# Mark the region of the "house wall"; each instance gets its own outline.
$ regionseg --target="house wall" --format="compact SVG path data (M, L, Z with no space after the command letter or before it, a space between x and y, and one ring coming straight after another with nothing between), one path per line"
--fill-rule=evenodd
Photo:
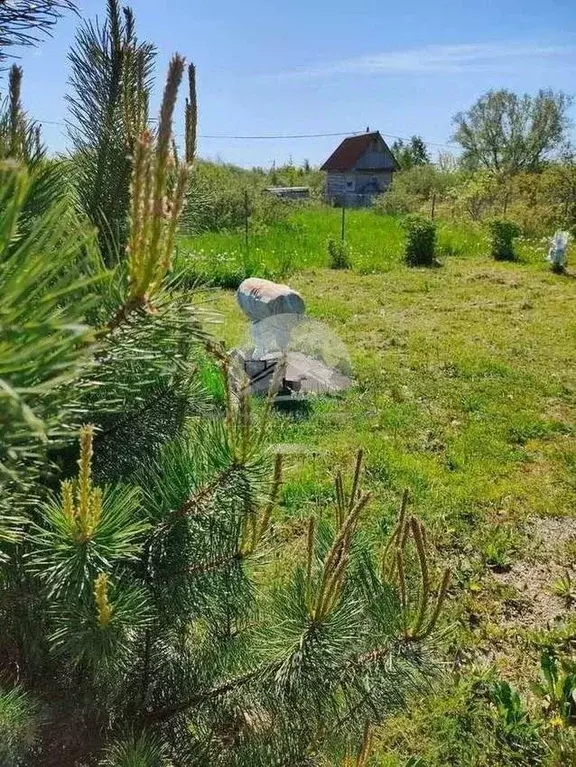
M384 171L356 172L341 173L331 172L328 173L326 179L326 195L329 197L346 193L363 193L366 186L374 186L374 181L380 191L384 191L390 186L393 174L391 170L382 170Z
M329 197L347 192L355 192L356 180L356 174L353 172L343 173L345 172L328 172L326 180L326 193Z
M389 169L391 170L395 168L394 160L390 152L385 149L377 148L379 149L368 149L361 155L354 168L355 170L374 169Z
M391 185L393 173L392 170L385 170L381 171L357 172L354 174L355 180L355 186L354 191L363 194L365 187L373 188L376 184L378 191L383 192Z

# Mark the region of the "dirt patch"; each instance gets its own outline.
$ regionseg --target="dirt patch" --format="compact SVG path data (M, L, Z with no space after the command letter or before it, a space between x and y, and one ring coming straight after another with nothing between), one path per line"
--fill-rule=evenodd
M571 542L576 542L576 517L538 517L529 520L529 529L533 534L535 542L535 554L540 558L562 559L563 549Z
M507 573L494 573L493 578L500 584L514 589L515 596L505 600L503 604L502 615L504 622L527 628L536 628L551 627L565 617L569 610L567 602L553 592L554 583L566 573L566 569L555 563L534 563L518 562ZM576 579L576 570L571 569L570 574L572 579Z
M527 628L549 627L564 618L571 610L565 599L554 593L554 584L567 574L576 583L576 569L573 563L564 562L563 553L567 544L576 540L576 518L562 517L540 517L530 520L529 527L532 534L534 561L517 561L507 572L491 574L495 581L499 584L513 589L514 596L504 600L502 608L504 622Z

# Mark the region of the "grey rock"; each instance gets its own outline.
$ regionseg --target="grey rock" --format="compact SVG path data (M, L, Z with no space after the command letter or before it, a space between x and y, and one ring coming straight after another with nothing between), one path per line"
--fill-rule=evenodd
M243 281L237 291L237 299L240 307L252 322L264 320L276 315L287 314L305 315L305 303L300 294L286 285L255 277Z
M305 314L305 304L300 294L293 290L289 286L258 278L248 278L242 282L237 291L237 299L240 307L250 320L252 337L255 347L253 357L259 359L274 351L284 352L288 349L292 331Z

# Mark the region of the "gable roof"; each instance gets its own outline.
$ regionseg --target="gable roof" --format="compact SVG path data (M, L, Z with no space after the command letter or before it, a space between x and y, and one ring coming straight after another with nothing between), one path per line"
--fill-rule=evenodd
M394 163L394 168L398 167L397 162L387 146L379 131L369 132L345 138L337 148L321 167L322 171L346 171L351 169L358 161L362 155L370 146L375 138L389 151Z

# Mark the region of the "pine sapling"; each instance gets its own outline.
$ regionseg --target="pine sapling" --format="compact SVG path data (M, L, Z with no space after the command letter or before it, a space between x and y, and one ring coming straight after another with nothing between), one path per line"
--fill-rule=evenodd
M394 578L398 585L403 612L404 632L406 638L415 641L427 638L435 627L447 594L451 574L449 569L445 569L436 588L432 584L428 559L426 536L424 525L415 517L407 515L408 492L404 490L396 524L385 548L382 559L381 576L383 581ZM412 540L418 566L420 582L414 605L412 592L408 588L406 573L406 548L410 540ZM435 592L435 603L431 603Z

